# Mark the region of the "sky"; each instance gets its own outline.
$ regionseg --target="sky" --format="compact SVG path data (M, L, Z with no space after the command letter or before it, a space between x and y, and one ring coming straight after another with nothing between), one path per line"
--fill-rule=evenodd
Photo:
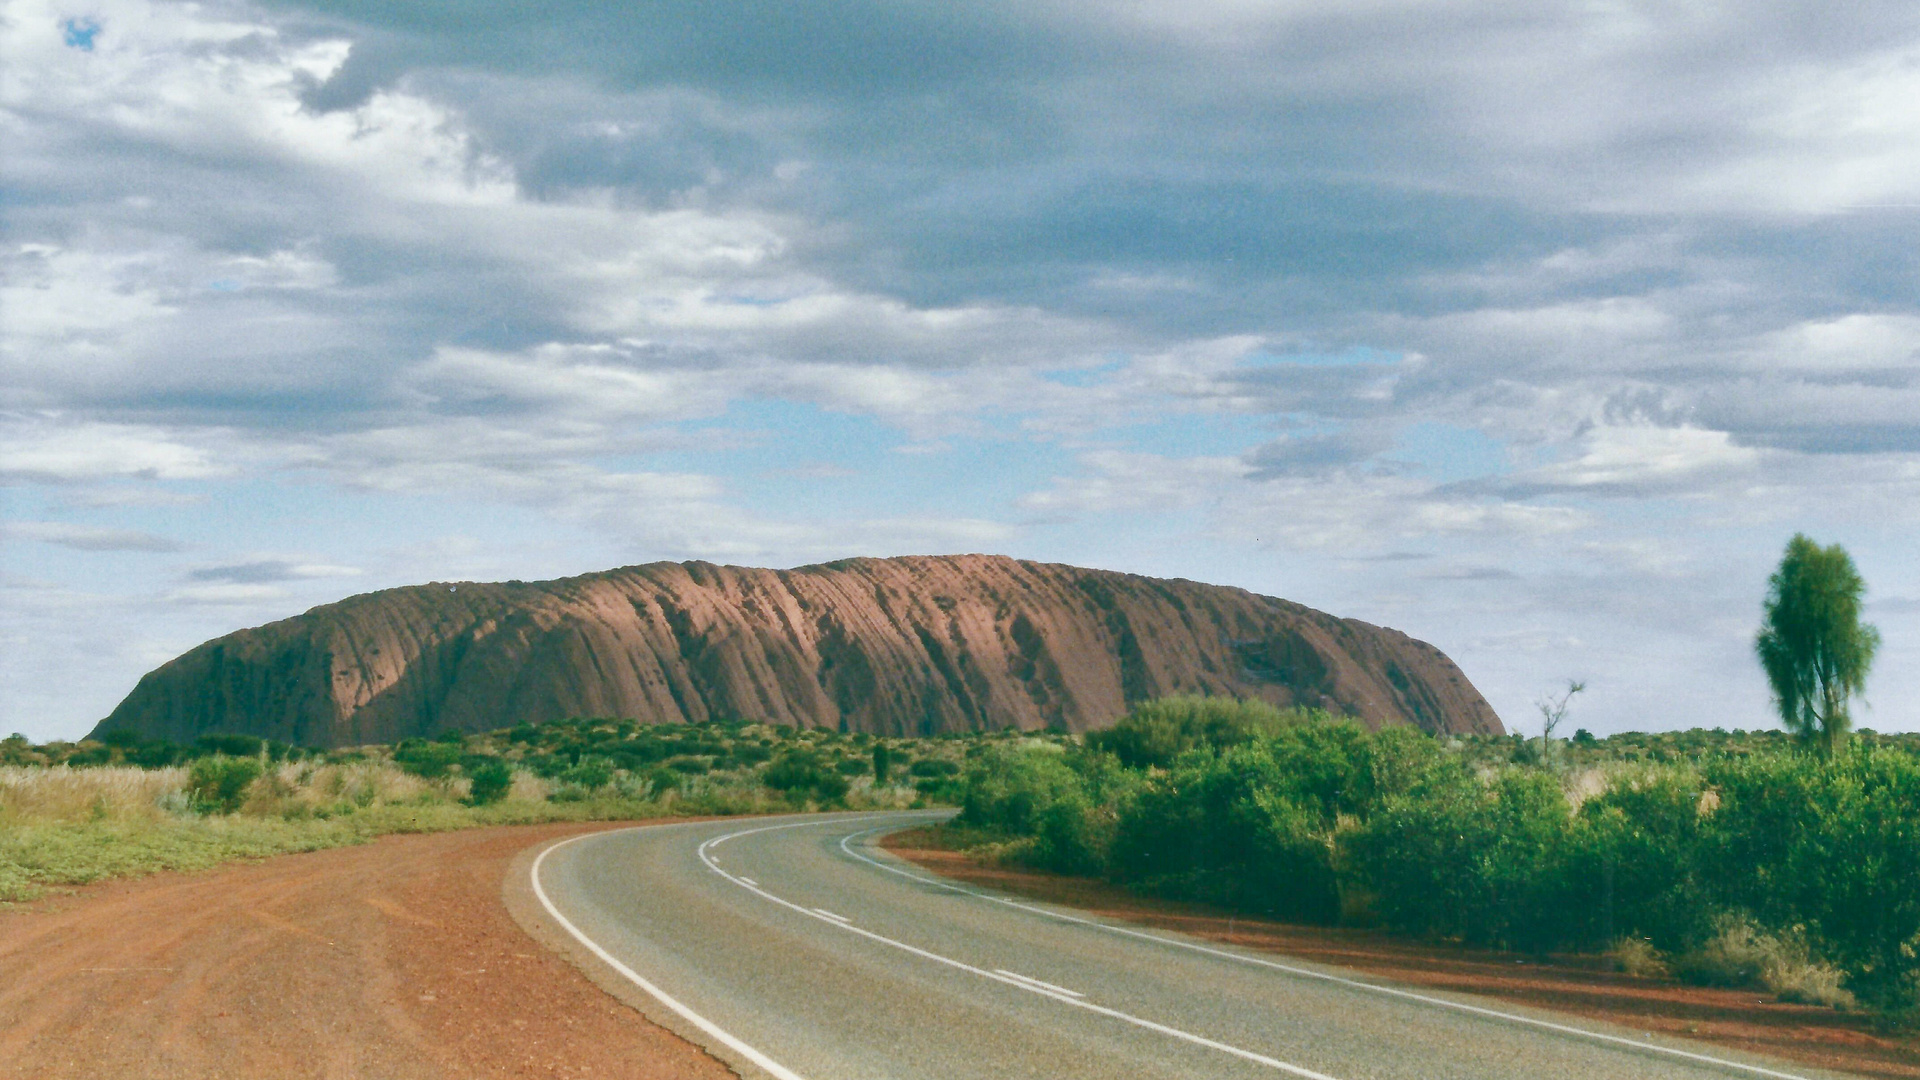
M1883 641L1857 725L1920 732L1920 5L1899 3L1145 0L1118 3L817 0L633 4L2 0L0 41L0 730L76 739L154 667L204 640L368 590L434 580L540 579L664 559L785 567L855 555L984 552L1234 585L1403 630L1450 654L1512 729L1538 731L1537 699L1584 679L1566 723L1597 732L1775 725L1753 644L1768 575L1796 531L1852 553Z

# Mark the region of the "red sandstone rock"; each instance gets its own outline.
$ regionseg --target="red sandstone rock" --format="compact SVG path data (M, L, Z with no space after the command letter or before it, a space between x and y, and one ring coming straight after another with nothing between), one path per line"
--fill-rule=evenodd
M366 594L205 643L148 674L97 730L125 729L183 742L208 732L241 732L309 746L338 747L459 729L476 731L578 716L632 717L651 722L737 718L892 734L924 734L1000 727L1085 729L1110 725L1135 700L1179 693L1233 695L1351 714L1374 726L1403 721L1433 732L1502 732L1500 720L1456 666L1435 647L1395 631L1232 588L984 555L847 560L783 571L688 563L656 563L540 583L438 583Z

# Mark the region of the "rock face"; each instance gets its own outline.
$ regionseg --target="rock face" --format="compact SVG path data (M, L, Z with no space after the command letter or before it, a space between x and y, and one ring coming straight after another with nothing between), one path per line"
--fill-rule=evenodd
M1233 695L1354 715L1372 726L1403 721L1433 732L1502 732L1500 720L1456 666L1435 647L1394 631L1233 588L978 555L848 560L786 571L663 562L540 583L438 583L365 594L205 643L148 674L95 732L126 729L183 743L208 732L240 732L321 748L389 741L451 729L478 731L577 716L611 716L661 722L737 718L888 734L923 734L1003 727L1088 729L1113 723L1132 701L1177 693Z

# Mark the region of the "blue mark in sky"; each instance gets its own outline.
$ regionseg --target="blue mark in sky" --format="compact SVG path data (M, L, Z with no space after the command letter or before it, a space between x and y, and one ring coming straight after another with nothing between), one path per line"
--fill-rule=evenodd
M1189 413L1167 416L1156 420L1117 429L1126 450L1170 457L1218 456L1242 453L1272 437L1272 417L1224 413Z
M94 18L70 18L62 21L63 39L67 46L89 52L93 50L95 37L102 31L102 25Z
M1095 386L1106 380L1106 378L1124 368L1126 361L1117 359L1108 363L1088 368L1075 368L1048 370L1040 373L1040 378L1058 385L1079 388Z
M1512 471L1513 465L1504 443L1474 428L1422 420L1398 431L1391 458L1415 465L1438 482L1445 483L1506 474Z
M1266 367L1288 365L1327 367L1342 367L1364 365L1395 365L1403 361L1405 354L1362 346L1355 346L1335 352L1302 351L1282 354L1258 351L1249 354L1241 361L1248 367Z

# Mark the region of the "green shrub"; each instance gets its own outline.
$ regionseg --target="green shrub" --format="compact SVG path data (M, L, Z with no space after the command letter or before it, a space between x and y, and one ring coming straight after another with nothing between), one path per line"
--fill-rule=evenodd
M1286 775L1270 746L1254 744L1216 755L1192 755L1140 791L1121 812L1110 849L1109 873L1115 880L1167 895L1208 901L1237 909L1307 922L1326 923L1336 920L1340 909L1328 825L1313 800L1300 798L1298 778Z
M612 781L613 771L610 763L603 759L591 758L583 758L580 763L565 770L561 775L562 780L590 792L606 787Z
M407 740L397 745L392 755L395 764L408 773L427 779L436 779L446 776L454 766L461 763L463 753L460 746L441 741Z
M262 775L263 767L256 758L231 758L223 756L198 758L190 767L186 788L188 794L198 808L223 814L235 812L244 800L249 787Z
M253 736L238 734L212 734L199 736L192 745L192 752L200 756L223 755L234 757L256 757L262 749L262 740Z
M810 796L822 803L831 803L843 798L851 788L849 782L825 764L818 752L810 748L797 748L783 753L761 772L761 782L770 788L786 793L791 800L802 800Z
M1845 973L1847 988L1866 1001L1890 1010L1912 1006L1920 980L1920 820L1920 761L1908 754L1859 745L1825 765L1809 755L1781 754L1726 762L1712 770L1721 803L1714 813L1717 847L1714 871L1730 907L1751 912L1762 926L1803 926L1821 955Z
M471 781L467 803L476 806L486 805L504 800L513 786L513 771L510 765L504 761L494 759L475 766L467 771Z
M1281 710L1264 702L1186 695L1141 702L1110 729L1087 733L1086 744L1090 749L1112 753L1130 768L1167 767L1182 753L1198 747L1221 748L1240 745L1274 733L1305 718L1306 714Z

